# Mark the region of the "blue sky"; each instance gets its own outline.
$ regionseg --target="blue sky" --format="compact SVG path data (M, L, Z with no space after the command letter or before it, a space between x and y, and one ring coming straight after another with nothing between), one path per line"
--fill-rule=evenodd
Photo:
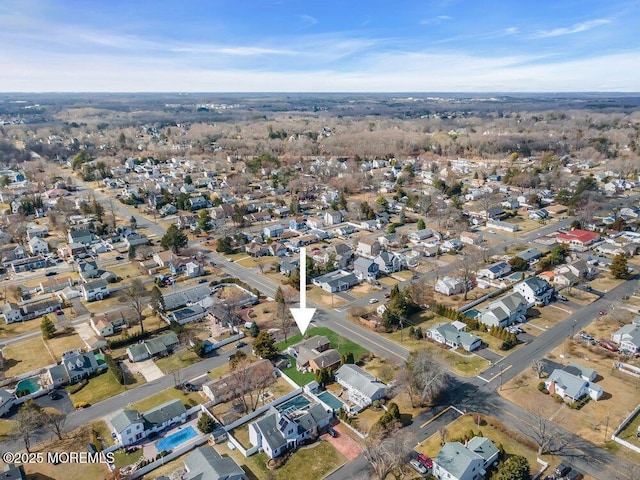
M267 92L488 92L640 91L640 0L365 0L316 1L304 0L154 0L1 0L0 5L0 91L152 91Z

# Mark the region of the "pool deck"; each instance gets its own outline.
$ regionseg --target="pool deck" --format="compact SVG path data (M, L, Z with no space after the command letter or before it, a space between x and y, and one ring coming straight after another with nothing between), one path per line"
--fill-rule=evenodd
M142 445L143 454L145 458L153 459L158 453L156 446L158 441L171 435L182 429L192 426L198 435L178 445L178 447L182 447L197 440L202 437L203 434L198 430L197 425L198 419L196 418L174 428L166 430L160 433L159 436L152 440L146 440Z

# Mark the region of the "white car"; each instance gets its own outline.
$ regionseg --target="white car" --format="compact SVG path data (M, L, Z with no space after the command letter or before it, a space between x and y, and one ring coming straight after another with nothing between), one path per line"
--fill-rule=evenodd
M374 304L378 302L379 300L377 298L373 298L369 300L369 304Z
M417 460L416 459L412 459L409 463L418 473L422 474L426 474L428 469Z

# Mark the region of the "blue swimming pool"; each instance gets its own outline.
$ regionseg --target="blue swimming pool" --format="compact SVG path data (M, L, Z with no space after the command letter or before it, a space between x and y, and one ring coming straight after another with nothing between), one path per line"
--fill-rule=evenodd
M311 403L308 399L301 395L295 397L280 405L276 407L278 411L283 412L287 410L293 411L301 409L307 406Z
M197 436L197 432L195 430L192 426L188 426L158 441L156 445L156 448L159 452L164 450L167 451L174 449L177 446Z
M16 391L26 390L30 393L34 393L40 389L40 376L36 377L32 377L26 378L17 383Z
M329 392L325 391L317 395L320 400L330 407L335 411L336 411L343 407L344 404L339 399Z

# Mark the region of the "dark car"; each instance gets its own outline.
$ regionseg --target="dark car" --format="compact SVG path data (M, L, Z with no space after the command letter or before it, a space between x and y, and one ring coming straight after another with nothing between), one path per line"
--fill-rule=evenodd
M236 348L238 349L243 347L247 345L247 343L242 341L240 341L236 344Z
M49 398L50 398L53 400L57 400L62 398L62 396L57 390L53 390L48 393Z
M570 472L572 468L568 465L564 463L562 463L557 467L556 468L554 474L558 477L562 477L566 475Z
M200 284L206 283L208 280L205 278L201 279L197 282Z
M584 475L582 473L575 470L571 470L565 477L565 480L582 480L584 479Z
M55 312L56 315L63 315L64 312L60 309L57 309Z
M124 260L124 257L122 256L117 256L116 255L115 260Z
M57 275L57 272L55 271L48 271L50 272L46 272L45 276L53 276Z
M331 427L329 427L327 428L327 432L331 437L335 438L339 435L337 431Z

